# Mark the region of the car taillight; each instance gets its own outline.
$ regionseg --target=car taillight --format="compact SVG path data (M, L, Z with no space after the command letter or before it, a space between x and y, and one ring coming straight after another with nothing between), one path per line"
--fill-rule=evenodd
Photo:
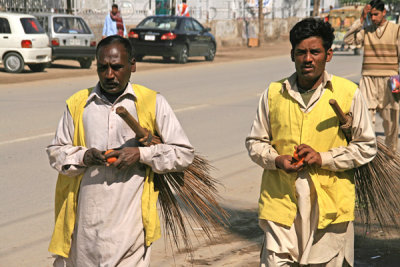
M60 45L59 41L60 40L56 38L51 40L51 45L54 46L59 46Z
M138 39L139 38L139 34L133 31L130 31L128 35L129 39L130 38Z
M90 44L91 47L95 47L96 45L96 41L91 41Z
M177 35L171 32L164 34L161 36L161 40L174 40L177 36Z
M21 43L21 47L24 48L32 48L32 44L31 40L22 40Z

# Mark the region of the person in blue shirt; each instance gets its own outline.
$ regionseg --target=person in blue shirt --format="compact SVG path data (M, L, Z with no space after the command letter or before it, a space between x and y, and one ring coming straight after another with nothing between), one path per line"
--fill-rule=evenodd
M126 37L127 35L126 29L124 24L117 4L113 4L111 12L106 16L102 34L103 39L108 36L113 35L118 35L122 37Z

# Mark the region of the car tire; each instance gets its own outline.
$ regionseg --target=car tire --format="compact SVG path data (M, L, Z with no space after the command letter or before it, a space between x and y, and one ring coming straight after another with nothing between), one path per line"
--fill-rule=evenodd
M20 73L24 68L25 63L24 62L23 58L17 53L11 52L6 55L3 62L6 72L13 73Z
M355 48L354 51L354 55L360 55L360 50L357 48Z
M144 55L135 55L134 57L137 62L141 62L143 59Z
M183 64L187 63L188 59L188 48L185 44L181 49L177 58L177 62L181 64Z
M92 63L92 59L90 58L83 58L78 60L80 64L81 68L88 69L90 68Z
M215 57L216 49L214 44L211 44L208 49L207 55L205 56L205 60L208 61L213 61Z
M47 64L45 63L41 63L37 64L27 64L30 70L34 72L41 72L45 69Z

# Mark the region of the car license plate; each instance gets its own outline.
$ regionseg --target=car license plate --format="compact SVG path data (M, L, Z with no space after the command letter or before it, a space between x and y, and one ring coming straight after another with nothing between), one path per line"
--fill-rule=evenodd
M78 39L70 39L70 45L74 45L77 46L81 45L80 40Z
M149 41L155 41L155 35L145 35L144 38L144 40Z

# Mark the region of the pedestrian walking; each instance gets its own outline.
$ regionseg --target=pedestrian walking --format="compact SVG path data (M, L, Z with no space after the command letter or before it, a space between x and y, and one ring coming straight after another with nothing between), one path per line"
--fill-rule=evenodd
M155 190L150 170L157 173L182 172L194 159L194 150L170 106L162 95L143 86L130 83L131 73L137 69L129 40L116 35L100 40L96 51L98 82L94 87L78 91L67 100L67 105L52 142L47 148L50 163L59 173L56 190L55 213L56 217L55 226L49 249L49 251L57 255L54 266L150 266L151 244L160 237L160 223L158 218L156 204L158 194ZM134 132L116 112L117 108L122 106L140 123L157 132L163 142L150 146L141 146ZM106 156L104 152L110 149L115 149Z
M252 160L264 169L259 200L259 224L264 232L260 266L354 266L354 230L353 226L355 202L354 168L370 162L376 154L376 139L363 97L357 85L348 80L328 73L325 68L333 55L331 47L334 38L332 26L321 19L307 18L297 23L290 31L291 55L296 71L290 77L271 83L260 99L256 117L246 141L246 147ZM352 139L348 142L339 126L339 121L329 103L330 98L336 100L345 113L351 112L354 119L351 126Z
M360 81L360 88L367 101L370 115L375 126L375 116L377 112L382 116L386 147L392 148L392 152L396 152L398 147L399 121L399 105L397 97L392 92L390 85L390 77L398 75L400 50L400 26L390 22L385 19L386 12L383 0L374 0L365 6L360 19L355 21L344 37L344 42L347 44L364 45L364 52L362 68L362 77Z
M189 8L187 4L186 3L187 1L186 0L182 0L182 3L180 4L178 4L177 9L177 15L180 16L184 16L188 17L190 16L189 12Z
M103 28L102 37L103 38L113 35L118 35L124 37L128 36L127 35L126 29L120 12L117 4L113 4L111 12L106 16Z

